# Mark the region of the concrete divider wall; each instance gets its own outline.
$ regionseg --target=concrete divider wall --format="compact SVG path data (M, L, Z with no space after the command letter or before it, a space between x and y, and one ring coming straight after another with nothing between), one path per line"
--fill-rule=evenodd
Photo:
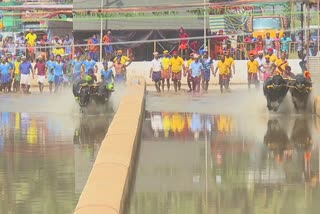
M316 96L314 102L314 109L316 116L320 117L320 96Z
M109 214L124 213L125 206L128 199L131 180L134 168L135 156L137 149L144 110L144 96L146 88L144 77L131 77L128 83L125 95L121 99L118 109L102 143L91 172L75 209L75 214Z

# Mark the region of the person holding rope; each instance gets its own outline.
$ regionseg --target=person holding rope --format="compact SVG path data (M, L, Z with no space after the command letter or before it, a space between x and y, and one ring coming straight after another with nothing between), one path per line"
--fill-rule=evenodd
M280 71L280 75L283 75L284 70L285 71L287 66L289 66L287 59L287 56L286 52L283 52L281 55L281 56L275 63L277 67L278 71L279 73Z
M270 57L271 56L267 55L265 57L265 62L259 66L260 73L263 73L263 81L264 83L267 79L269 77L274 75L275 68L276 68L275 64L270 61Z
M108 69L108 62L104 62L103 65L104 66L102 70L101 71L101 79L102 81L106 86L109 90L113 90L114 88L114 75L112 69Z
M77 79L79 79L80 78L83 66L83 62L84 61L80 60L80 54L76 54L76 56L74 60L72 61L71 66L72 74L73 72L73 76L72 78L74 83Z

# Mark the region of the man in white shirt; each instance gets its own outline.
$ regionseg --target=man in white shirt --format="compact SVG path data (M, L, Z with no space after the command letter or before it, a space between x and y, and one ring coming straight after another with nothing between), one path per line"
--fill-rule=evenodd
M262 82L263 84L264 80L263 76L264 70L262 69L265 69L261 66L266 62L264 55L264 52L263 51L259 51L258 53L258 57L254 60L258 61L260 69L262 72L261 71L259 78L261 83Z
M161 75L162 65L161 61L159 57L159 53L157 52L153 52L154 58L151 62L150 75L150 79L151 77L153 82L154 80L157 92L161 92L161 88L160 90L161 84Z

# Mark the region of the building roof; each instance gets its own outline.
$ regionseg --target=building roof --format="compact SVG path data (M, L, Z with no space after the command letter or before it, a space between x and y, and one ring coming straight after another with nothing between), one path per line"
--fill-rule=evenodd
M165 30L176 29L183 27L186 29L203 29L203 19L186 12L186 10L191 9L191 7L185 8L181 7L186 4L203 3L203 0L164 0L160 1L156 0L118 0L116 1L111 1L110 5L105 5L104 9L113 10L117 10L121 9L120 17L114 17L104 22L104 26L110 29L117 30ZM90 17L82 17L85 19L77 19L75 16L74 21L74 29L79 31L86 30L100 30L100 22L99 18L94 18L89 21ZM100 5L101 0L93 0L88 3L88 1L80 0L74 0L74 10L89 9L98 9ZM170 5L173 9L175 4L180 8L171 10L178 11L178 14L174 15L164 15L156 16L151 13L159 9L153 7L157 6L161 8ZM131 17L125 17L124 10L126 10L128 14L132 11L131 13L141 11L142 8L144 15ZM162 12L167 12L171 9L161 9ZM95 8L92 8L91 5L95 5ZM193 9L199 8L197 7Z

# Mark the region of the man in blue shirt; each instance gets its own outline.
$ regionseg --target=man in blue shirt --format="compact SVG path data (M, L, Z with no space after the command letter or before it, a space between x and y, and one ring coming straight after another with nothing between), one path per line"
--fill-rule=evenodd
M289 50L289 46L291 41L292 41L290 37L289 38L289 34L285 33L284 35L283 33L283 39L282 37L280 41L281 43L281 52L285 52L287 55L288 58Z
M49 90L51 94L52 92L53 85L54 79L54 74L55 64L54 55L52 54L51 53L50 58L46 63L46 71L49 84Z
M54 79L55 87L54 91L55 93L58 92L60 86L63 81L63 72L64 64L61 60L61 56L59 55L57 55L56 58L56 63L54 65Z
M201 76L204 70L203 64L199 61L200 56L198 54L194 54L194 62L191 63L190 68L191 75L193 84L193 91L194 93L198 93L200 92L200 88Z
M92 58L91 60L91 56L89 56L88 55L87 60L83 61L83 65L85 69L85 73L88 74L88 71L91 69L95 70L94 71L95 74L98 69L97 65L96 64L96 60L95 62Z
M79 77L80 79L83 63L83 61L79 59L79 55L77 54L75 58L72 62L73 79L73 82L77 80Z
M202 85L202 89L206 92L208 91L208 87L210 79L210 73L212 72L213 76L214 74L213 60L209 57L208 56L208 52L206 51L204 51L203 57L202 61L204 69L203 76Z
M32 78L34 78L34 74L33 69L31 64L24 55L22 58L22 61L19 68L20 68L21 76L21 82L20 80L21 87L24 93L29 94L30 94L29 88L30 90L31 79L30 75L32 72Z
M7 62L7 60L4 56L0 65L1 87L1 90L4 90L4 92L9 92L9 90L11 82L11 76L12 70L13 68L11 64Z
M104 67L101 71L101 78L103 82L108 88L108 89L113 90L113 87L114 77L112 69L108 69L108 64L106 61L104 64Z

